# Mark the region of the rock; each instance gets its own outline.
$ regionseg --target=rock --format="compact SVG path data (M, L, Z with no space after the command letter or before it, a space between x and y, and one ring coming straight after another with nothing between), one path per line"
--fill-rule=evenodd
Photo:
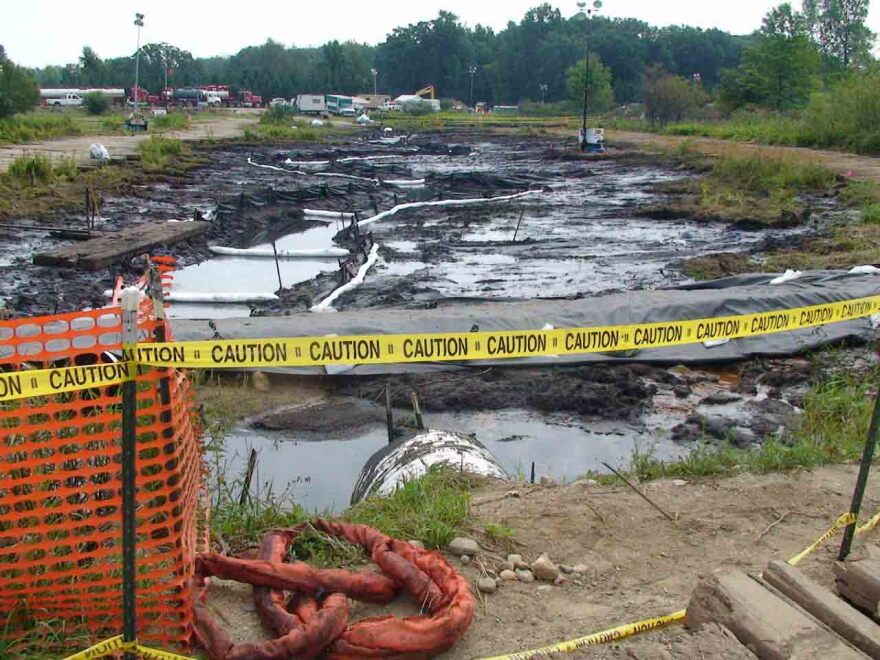
M485 571L489 577L493 579L497 578L497 575L495 571L491 569L485 569Z
M477 586L480 592L489 594L494 593L497 589L497 585L495 580L491 578L487 577L483 577L478 580Z
M584 564L577 564L572 567L572 571L577 574L583 574L589 572L589 567Z
M531 571L538 579L550 582L554 581L559 576L559 568L545 555L541 555L531 566Z
M469 555L465 554L460 556L460 560L463 565L467 565L471 562L471 558Z
M518 564L517 563L522 561L522 556L518 554L509 554L507 557L507 562L509 562L514 565Z
M709 395L702 399L700 403L706 405L721 405L736 402L741 400L743 396L730 392L720 391Z
M515 568L515 564L509 561L500 562L497 566L498 573L505 571L513 571Z
M673 392L676 398L685 398L689 397L691 392L689 388L683 385L678 385L673 388Z
M550 585L540 585L542 586L538 586L537 589L539 591L544 591L552 589L552 586Z
M568 580L565 576L561 575L559 575L553 582L555 586L560 586L568 582Z
M672 479L672 484L677 487L681 487L686 485L689 483L685 480L681 479L674 479L673 481Z
M499 575L500 579L506 581L510 581L517 580L517 574L512 570L502 570Z
M535 576L531 571L527 570L517 570L515 573L517 580L524 583L531 583L535 581Z
M581 479L574 482L573 485L577 486L590 487L594 487L598 485L598 481L594 479Z
M515 569L520 570L529 570L531 565L526 562L521 560L515 563Z
M571 574L573 571L573 567L569 565L559 565L559 567L560 571L564 574Z
M425 549L424 544L421 542L417 540L409 540L408 543L412 546L417 547L415 548Z
M521 494L516 490L512 490L505 493L505 497L508 498L520 498Z
M541 476L539 480L539 484L543 486L551 486L556 485L556 482L551 478L545 476Z
M462 537L456 537L451 541L447 547L447 551L452 554L457 556L466 555L472 556L477 554L480 549L479 544L474 540Z

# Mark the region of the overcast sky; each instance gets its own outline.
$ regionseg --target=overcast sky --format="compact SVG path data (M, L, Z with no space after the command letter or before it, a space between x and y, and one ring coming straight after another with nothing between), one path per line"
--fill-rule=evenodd
M378 43L395 27L435 17L441 8L454 12L468 25L483 24L501 30L509 20L519 21L528 8L541 4L539 0L304 0L238 0L210 2L206 0L85 0L78 2L67 0L3 0L0 39L11 59L20 64L33 67L74 62L85 44L90 46L103 58L122 56L135 51L136 29L132 24L135 11L146 14L142 43L165 41L189 51L197 57L233 54L245 46L261 44L269 37L286 45L315 46L332 39ZM762 16L779 2L764 0L606 0L601 14L613 17L634 17L656 25L684 24L706 28L715 27L735 33L748 33L759 27ZM868 22L873 31L880 31L880 0L874 0ZM576 1L553 2L566 17L576 12Z

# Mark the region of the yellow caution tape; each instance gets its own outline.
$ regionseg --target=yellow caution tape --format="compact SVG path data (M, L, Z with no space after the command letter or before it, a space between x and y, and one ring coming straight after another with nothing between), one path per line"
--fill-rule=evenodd
M796 565L837 533L841 529L857 521L856 517L853 513L849 512L840 516L831 527L820 537L816 541L801 552L787 561L791 565Z
M859 534L871 531L880 523L880 512L877 513L863 525L857 528L855 533L858 535Z
M462 332L458 333L404 334L201 341L140 345L127 358L143 365L190 368L220 368L342 365L484 360L624 351L658 348L715 340L740 338L789 331L855 319L880 312L880 295L863 298L792 309L732 316L626 325L543 330Z
M185 368L256 368L294 366L307 367L356 364L376 364L487 360L639 350L690 344L711 340L734 339L790 331L856 319L880 312L879 295L862 298L798 308L732 316L639 324L544 330L306 337L236 340L219 340L138 345L134 350L125 350L121 363L4 373L0 374L0 402L121 383L131 377L130 364Z
M50 395L86 389L116 385L132 378L134 369L130 363L118 362L92 365L0 373L0 401L5 401L24 398Z
M122 651L126 645L124 644L122 634L100 642L84 650L63 659L66 660L93 660L105 657L118 651Z
M588 646L604 644L617 641L645 632L651 631L682 622L685 618L686 610L681 610L671 614L622 625L579 638L536 649L485 658L480 660L527 660L537 655L546 655L570 652Z
M136 642L124 642L122 634L106 640L73 655L67 657L62 660L94 660L105 657L120 651L133 653L146 660L196 660L192 658L140 645Z

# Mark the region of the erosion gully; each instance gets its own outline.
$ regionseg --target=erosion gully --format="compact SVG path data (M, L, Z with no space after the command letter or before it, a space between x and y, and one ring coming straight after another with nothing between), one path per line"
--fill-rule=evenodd
M208 235L167 249L179 261L173 290L188 293L278 293L277 301L258 304L173 304L170 315L180 318L216 318L306 311L339 285L336 258L281 259L278 270L273 259L212 255L209 246L287 250L353 247L346 220L306 216L304 209L357 213L359 221L404 203L509 195L531 190L536 194L508 202L466 207L438 206L409 209L362 229L372 232L379 256L362 285L341 296L332 306L343 311L385 306L424 307L442 299L527 299L599 295L604 292L667 286L688 282L680 267L683 259L718 252L759 252L768 246L802 239L807 227L748 231L724 224L640 217L639 209L665 201L659 185L693 175L664 161L629 152L587 158L552 140L506 136L433 134L391 144L365 137L328 146L286 148L226 146L208 151L209 165L183 178L144 186L125 196L106 196L100 228L110 230L140 222L192 218L197 212L213 222ZM533 462L537 478L572 480L589 470L604 470L602 463L626 464L635 448L667 459L683 454L705 433L746 445L784 430L799 410L811 366L805 360L791 359L762 365L740 364L711 371L629 365L539 370L519 369L379 378L330 377L331 400L303 413L249 420L226 436L222 469L238 476L252 447L261 452L254 489L288 492L311 510L344 509L362 463L387 440L380 394L391 385L398 417L407 413L411 391L419 391L430 427L474 433L510 474L529 474ZM105 304L100 295L117 277L138 274L138 259L98 273L67 272L30 265L31 254L63 242L40 234L1 230L0 299L19 314L49 313ZM59 224L77 225L80 221L73 213L53 218Z

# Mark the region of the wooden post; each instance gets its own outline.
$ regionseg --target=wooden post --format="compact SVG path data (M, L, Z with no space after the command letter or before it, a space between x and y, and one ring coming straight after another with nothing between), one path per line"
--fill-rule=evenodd
M417 428L420 430L425 430L425 427L421 411L418 396L414 390L411 395L416 424Z
M257 454L256 450L252 448L250 454L243 484L239 499L239 505L244 505L249 497L251 483L256 465L257 459Z
M393 442L394 438L393 423L393 416L391 404L391 400L390 387L386 383L385 388L386 412L386 422L389 445Z
M136 405L137 387L136 380L133 378L122 383L122 502L123 616L123 642L128 643L136 643L137 637L136 614L136 419ZM122 336L124 355L133 356L137 341L137 313L140 293L136 288L130 287L123 290L121 298L122 314ZM125 660L135 660L136 654L127 652L124 656ZM134 362L129 362L128 367L135 376L137 367Z

